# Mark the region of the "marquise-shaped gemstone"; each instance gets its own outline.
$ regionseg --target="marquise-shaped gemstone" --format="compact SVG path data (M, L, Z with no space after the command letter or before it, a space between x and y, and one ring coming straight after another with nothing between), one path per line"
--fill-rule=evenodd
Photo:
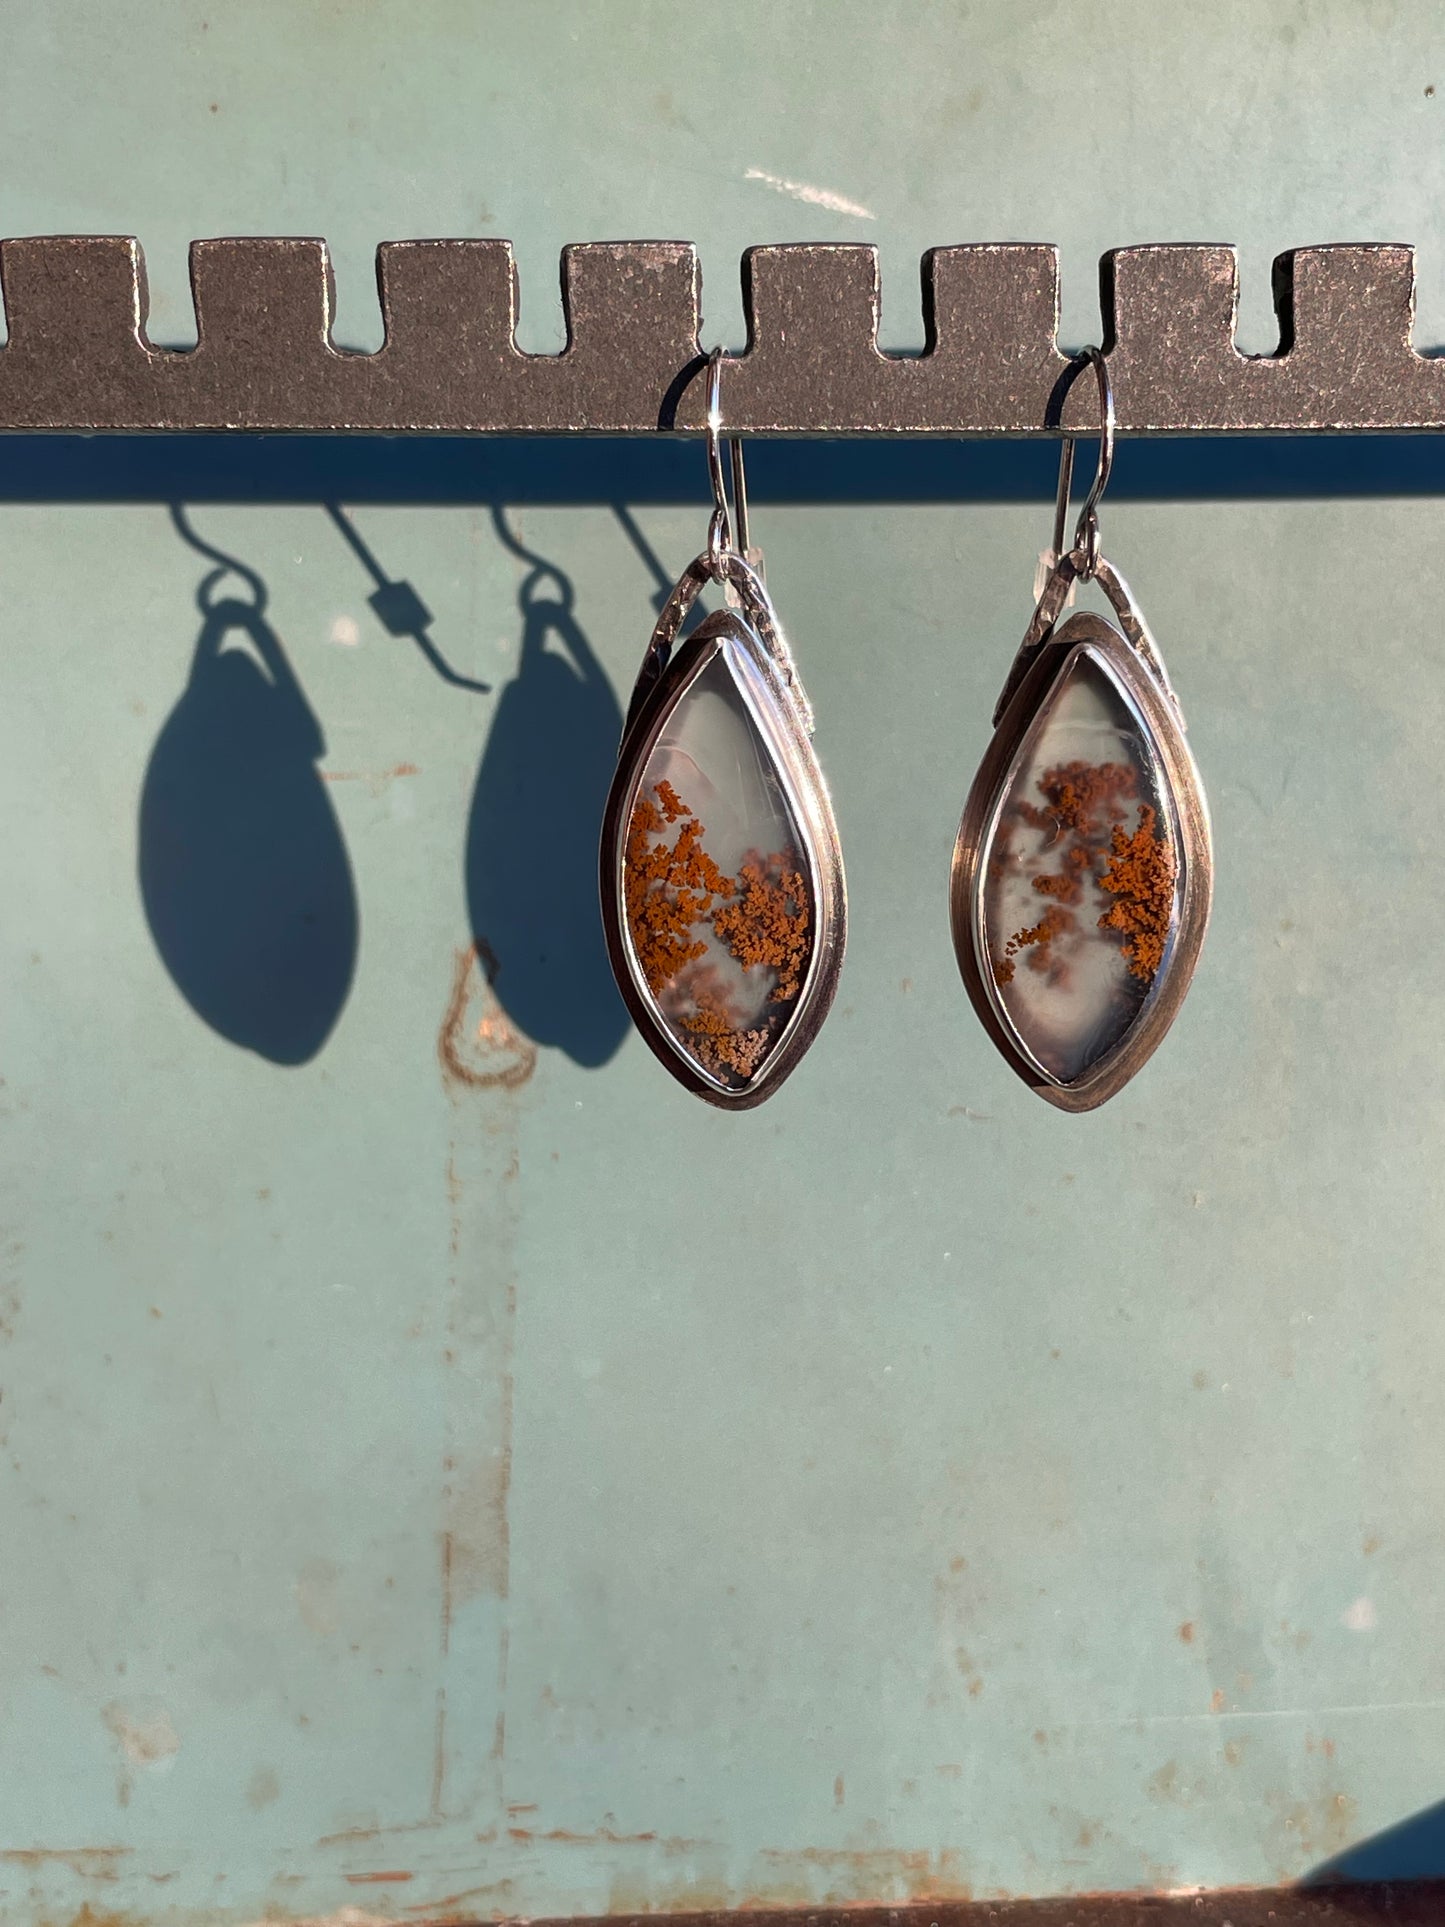
M1102 656L1080 648L1026 733L986 833L977 942L980 968L1008 1027L1031 1060L1060 1085L1082 1077L1117 1047L1139 1018L1170 959L1182 905L1183 857L1177 815L1150 731Z
M799 1009L814 952L818 917L814 866L755 708L749 676L732 664L732 644L722 641L677 698L641 771L631 803L623 849L622 900L632 971L658 1021L698 1068L722 1091L743 1091L756 1078Z

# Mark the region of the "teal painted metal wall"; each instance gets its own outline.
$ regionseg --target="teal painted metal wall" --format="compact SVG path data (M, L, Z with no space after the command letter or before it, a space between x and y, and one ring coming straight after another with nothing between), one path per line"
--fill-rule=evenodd
M617 717L659 586L607 499L507 509L505 525L571 581L576 633L518 609L526 569L493 523L517 457L479 458L475 499L430 508L402 450L396 502L357 508L360 536L432 609L436 644L490 695L450 687L382 627L301 451L268 455L262 502L196 506L195 528L256 571L299 692L283 715L204 665L155 775L156 743L193 673L204 562L168 517L165 455L95 460L97 502L29 500L11 447L0 521L4 1198L0 1330L0 1903L7 1918L484 1914L1259 1883L1297 1877L1439 1798L1445 1671L1432 1608L1441 1591L1442 939L1436 768L1445 686L1432 635L1445 567L1438 499L1253 500L1247 450L1222 500L1188 501L1125 446L1104 532L1166 649L1215 809L1220 890L1204 967L1168 1047L1104 1113L1067 1119L1022 1091L969 1015L947 941L951 837L1048 530L1045 500L757 504L756 529L813 698L848 858L855 921L839 1004L807 1064L763 1112L728 1119L684 1097L622 1028L579 885ZM1230 238L1244 246L1244 345L1270 347L1268 258L1302 241L1406 237L1421 243L1423 338L1441 334L1443 43L1428 4L1237 4L1185 14L1127 0L1090 25L1064 7L547 5L5 4L0 5L0 232L135 231L147 247L155 337L186 340L185 244L194 234L323 232L335 249L341 339L376 345L371 248L388 236L509 234L522 266L524 346L557 346L556 251L564 241L666 234L702 246L709 334L741 341L735 258L749 242L844 237L881 246L889 344L920 341L915 257L948 240L1058 239L1068 341L1096 335L1095 257L1125 241ZM146 771L222 849L255 919L308 863L329 883L332 1028L316 1054L236 977L234 933L212 916L192 963L231 1042L180 993L148 921L138 868ZM634 501L635 520L669 572L700 544L700 505Z

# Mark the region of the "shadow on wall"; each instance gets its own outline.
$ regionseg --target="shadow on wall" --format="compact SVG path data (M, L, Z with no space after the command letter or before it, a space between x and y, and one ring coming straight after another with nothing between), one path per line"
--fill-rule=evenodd
M139 878L145 910L157 949L182 996L217 1034L279 1065L303 1065L320 1051L341 1015L354 977L360 935L356 893L336 811L318 765L325 751L324 735L266 614L267 588L258 573L201 539L178 504L170 512L181 539L215 564L197 590L202 620L188 683L157 740L144 780L139 821ZM534 1043L559 1049L583 1067L599 1067L616 1053L628 1024L605 952L598 899L597 836L623 722L616 696L574 613L575 591L566 573L519 542L498 506L492 516L500 541L529 566L518 593L523 627L518 671L497 702L475 786L467 832L464 891L477 953L506 1016ZM390 581L342 510L326 509L378 585L371 606L390 633L414 640L432 669L452 686L477 694L488 687L456 674L430 640L431 615L409 583ZM246 593L221 594L228 576ZM635 545L641 535L619 510Z
M358 946L358 911L351 870L330 796L316 765L325 751L321 730L266 614L267 587L255 572L200 540L179 504L170 511L181 538L216 563L197 590L202 621L187 686L160 733L146 772L139 812L139 881L152 936L174 983L199 1016L222 1036L279 1065L297 1066L316 1056L340 1015L351 987ZM249 589L249 599L216 594L228 575Z
M522 545L497 506L492 517L498 536L529 568L518 591L522 636L518 672L500 696L474 789L466 844L465 882L472 933L495 995L509 1018L535 1043L559 1049L583 1067L596 1068L616 1054L628 1021L607 960L600 918L597 863L598 833L623 725L614 691L574 613L575 587L562 569Z
M1311 1871L1303 1884L1312 1887L1348 1886L1357 1884L1431 1882L1445 1881L1445 1801L1440 1802L1350 1847L1341 1854ZM1441 1912L1435 1917L1445 1920L1445 1894L1441 1894Z

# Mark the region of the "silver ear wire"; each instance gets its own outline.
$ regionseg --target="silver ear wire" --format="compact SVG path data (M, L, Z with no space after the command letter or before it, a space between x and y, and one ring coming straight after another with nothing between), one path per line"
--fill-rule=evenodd
M732 486L732 502L729 506L722 455L721 372L724 351L718 346L709 356L705 435L708 463L715 505L708 529L707 558L714 579L721 579L725 555L747 556L750 546L745 474L741 438L731 435L727 440Z
M1080 351L1075 360L1088 362L1093 368L1098 386L1100 411L1099 451L1094 480L1080 510L1071 547L1081 558L1078 575L1085 580L1092 579L1099 561L1098 519L1096 511L1112 470L1115 440L1115 410L1113 388L1105 357L1099 347L1089 346ZM1057 560L1064 552L1064 541L1076 443L1075 434L1063 431L1054 525L1053 554Z

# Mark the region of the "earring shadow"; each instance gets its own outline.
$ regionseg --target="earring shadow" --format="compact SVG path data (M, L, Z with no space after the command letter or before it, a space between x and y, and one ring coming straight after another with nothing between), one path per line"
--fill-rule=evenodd
M523 625L519 670L499 698L475 784L466 841L465 880L473 936L499 1002L513 1022L534 1042L559 1049L583 1067L598 1068L616 1054L628 1022L606 955L598 900L597 839L622 727L622 715L614 691L573 611L574 587L564 571L521 547L497 508L492 516L503 544L533 565L518 594Z
M175 985L194 1010L218 1035L279 1065L296 1066L313 1058L331 1033L349 994L358 951L359 919L353 879L334 808L317 766L325 739L276 633L264 617L265 585L253 572L200 542L178 506L171 513L183 540L221 563L202 583L198 601L203 616L188 683L157 739L144 779L139 812L138 882L153 941ZM249 583L255 600L212 599L216 585L229 572Z

